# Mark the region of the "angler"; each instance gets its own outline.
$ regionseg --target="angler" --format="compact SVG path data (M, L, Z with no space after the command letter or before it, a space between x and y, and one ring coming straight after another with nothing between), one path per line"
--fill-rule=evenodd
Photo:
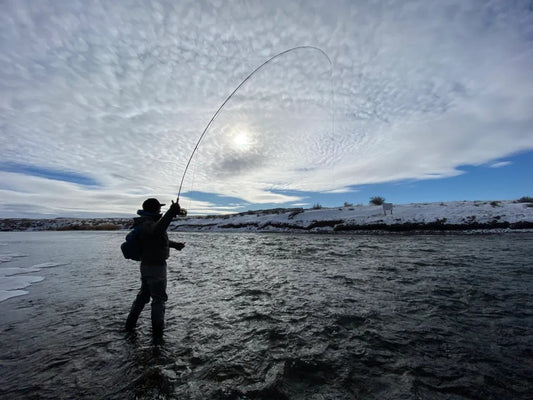
M154 198L149 198L142 204L142 209L136 212L140 217L134 218L134 225L137 231L140 256L141 287L133 303L127 319L125 328L128 332L134 330L138 319L145 305L152 299L151 308L152 333L154 338L162 338L164 327L165 303L168 299L166 291L167 283L167 265L166 261L169 256L169 247L180 251L184 248L184 244L169 240L167 233L167 228L174 217L184 213L178 202L173 202L164 215L161 214L161 207L165 205Z

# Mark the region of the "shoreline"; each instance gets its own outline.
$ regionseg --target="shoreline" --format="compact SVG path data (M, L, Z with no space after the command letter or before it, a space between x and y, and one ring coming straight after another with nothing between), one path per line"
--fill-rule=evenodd
M525 232L533 231L533 203L516 201L463 201L457 202L417 203L393 205L392 211L376 205L363 205L328 208L281 208L265 210L248 211L235 214L181 217L173 220L169 228L169 232L241 232L286 233L354 234L427 233L466 233L471 232L492 233ZM133 214L131 218L70 218L36 219L20 218L0 219L0 231L110 231L131 229Z

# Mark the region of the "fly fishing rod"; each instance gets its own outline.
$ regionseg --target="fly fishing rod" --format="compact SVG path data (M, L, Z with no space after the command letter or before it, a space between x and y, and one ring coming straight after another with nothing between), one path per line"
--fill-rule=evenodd
M231 93L220 106L214 114L206 126L198 140L189 158L182 176L177 197L177 201L179 202L179 198L181 193L183 182L190 164L200 144L214 120L225 105L242 86L257 72L274 60L290 52L303 49L309 49L317 51L324 55L327 59L330 65L331 73L332 75L333 66L332 62L327 53L320 48L315 46L306 45L304 46L299 46L288 49L273 56L264 62L252 71Z

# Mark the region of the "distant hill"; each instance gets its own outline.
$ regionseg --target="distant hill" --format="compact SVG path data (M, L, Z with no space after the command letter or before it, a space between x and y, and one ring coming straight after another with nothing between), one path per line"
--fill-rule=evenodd
M128 229L132 222L132 218L56 218L54 219L0 219L0 231L53 231L76 230L113 230Z
M383 206L367 205L307 209L295 208L284 208L256 211L250 211L236 214L212 216L192 216L175 219L171 224L170 230L202 232L210 231L275 232L310 232L322 233L335 232L339 233L362 232L445 231L462 231L479 230L502 231L533 230L533 202L525 201L460 201L456 202L421 203L393 205L392 211L385 211ZM131 218L111 218L89 219L59 218L55 219L0 219L0 231L81 230L114 230L129 229L131 225Z

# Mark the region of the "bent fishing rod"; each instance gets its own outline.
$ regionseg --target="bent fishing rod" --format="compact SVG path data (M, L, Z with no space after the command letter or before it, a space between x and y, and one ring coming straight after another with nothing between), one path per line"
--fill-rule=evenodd
M257 72L274 60L290 52L305 49L309 49L318 51L326 57L330 65L331 75L333 68L333 64L327 53L319 47L308 45L297 46L281 52L273 56L264 62L252 71L230 94L224 101L213 115L206 126L198 140L189 158L182 176L177 197L177 202L179 202L179 198L181 193L183 182L190 164L200 144L207 132L209 128L220 112L225 105L242 86Z

